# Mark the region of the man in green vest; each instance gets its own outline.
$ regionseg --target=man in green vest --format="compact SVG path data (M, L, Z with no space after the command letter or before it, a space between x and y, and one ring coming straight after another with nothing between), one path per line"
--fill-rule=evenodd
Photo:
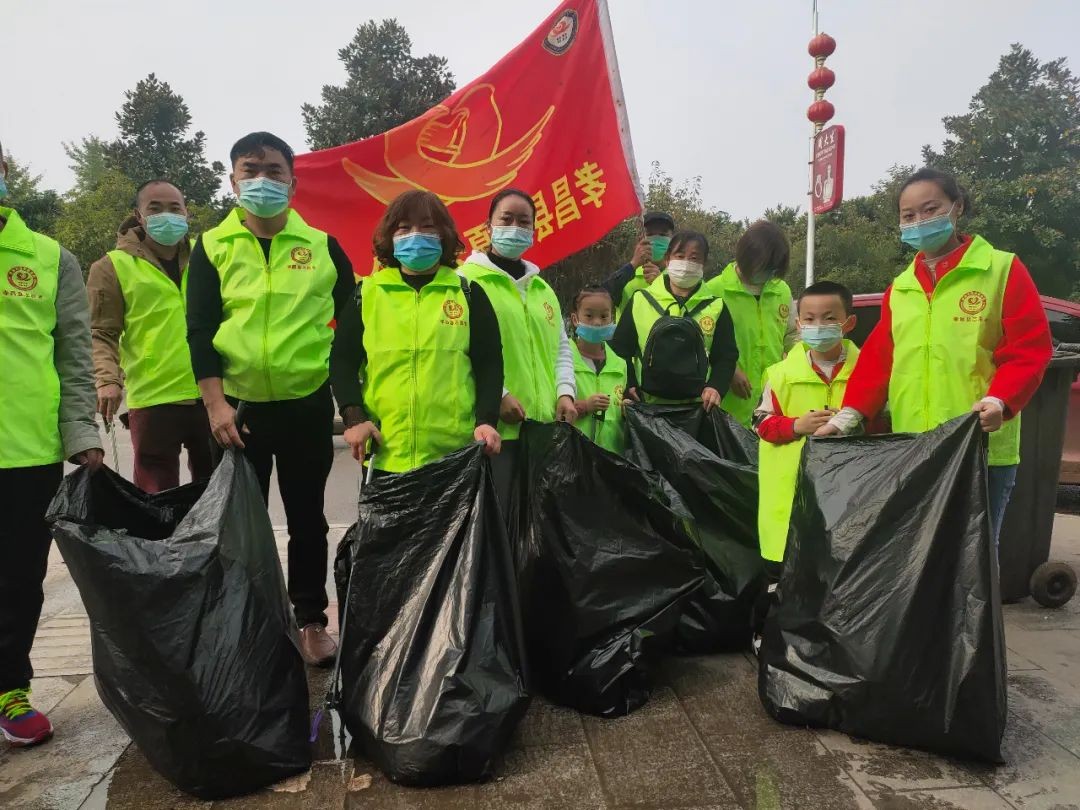
M324 514L324 490L333 460L333 401L329 379L334 366L334 396L343 411L362 403L359 376L361 346L334 340L348 320L360 317L354 303L355 282L350 262L334 238L308 225L289 205L296 186L292 150L280 137L257 131L240 139L231 149L232 185L241 205L197 240L190 257L187 296L188 337L194 373L207 410L212 434L220 446L240 448L253 465L268 499L271 471L275 467L288 525L288 590L300 630L300 649L307 663L323 666L331 662L337 647L326 631L327 525ZM243 427L236 426L237 403L247 403Z
M754 409L761 396L764 371L777 362L798 340L791 289L783 279L790 263L790 248L784 232L774 223L762 220L752 224L737 241L735 261L707 283L710 292L723 298L734 324L740 360L722 407L749 428Z
M29 746L48 740L54 730L46 716L32 708L29 698L32 674L30 654L43 602L43 587L52 535L43 517L62 479L64 459L96 469L103 459L94 414L94 399L87 300L81 270L75 257L53 240L28 228L14 209L0 206L0 416L0 559L0 732L14 746ZM0 201L7 197L7 164L0 146Z
M660 211L646 211L642 219L644 234L635 246L631 261L621 267L601 284L608 291L615 305L616 320L621 312L625 311L634 293L649 286L662 272L666 264L666 254L675 229L675 222L670 214Z
M127 389L126 425L130 428L134 454L134 484L151 494L178 486L181 447L186 448L192 481L208 480L213 468L209 426L192 371L187 339L184 293L189 253L188 216L184 197L178 188L166 180L156 179L145 182L136 192L134 212L119 226L116 247L91 266L87 283L90 305L95 379L98 393L98 409L108 426L112 424Z

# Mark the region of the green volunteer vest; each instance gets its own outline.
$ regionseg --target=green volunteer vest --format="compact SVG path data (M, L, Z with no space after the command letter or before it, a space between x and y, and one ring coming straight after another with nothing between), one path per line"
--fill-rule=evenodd
M792 295L790 288L783 280L774 278L764 284L758 299L744 289L733 261L719 275L708 282L712 293L723 298L733 320L739 356L738 365L748 377L752 389L750 398L743 400L729 390L721 406L749 428L753 412L761 398L764 371L782 359L784 350L784 339L788 325Z
M889 299L894 347L892 371L888 388L893 430L900 432L923 432L970 411L973 404L986 395L996 370L992 354L1002 338L1002 302L1014 255L994 249L984 238L975 236L958 264L938 281L929 300L915 274L914 262L894 281ZM1020 417L1019 413L989 438L989 465L1004 466L1020 463Z
M805 437L800 437L795 441L781 445L759 440L759 479L768 484L761 487L759 496L758 529L762 558L781 563L784 555L792 506ZM765 378L779 402L783 415L800 417L811 411L827 408L840 409L848 380L857 360L859 351L855 344L844 340L846 359L835 380L830 384L825 383L813 369L807 357L808 347L802 343L795 345L784 360L766 369Z
M54 359L54 336L60 255L60 247L57 242L28 228L13 208L0 207L0 216L7 221L0 233L0 387L0 468L17 468L51 464L63 460L63 449L59 426L60 382Z
M611 401L601 420L595 414L588 414L576 420L575 425L597 444L613 452L621 455L625 449L622 404L627 377L627 363L605 344L605 363L599 374L585 362L575 341L572 345L578 399L583 400L594 394L600 393L609 396Z
M459 269L459 273L482 287L496 312L500 330L504 365L504 388L521 402L529 419L545 422L554 421L557 389L555 370L563 324L560 306L552 288L536 274L530 278L524 299L513 279L503 272L472 263L466 263ZM504 440L518 438L521 425L509 425L500 421L498 429Z
M470 357L470 306L459 277L452 268L442 266L419 292L408 285L397 268L385 268L362 280L361 314L364 325L363 342L367 360L363 402L370 417L379 426L383 439L375 458L375 468L392 473L405 472L434 461L471 443L475 422L475 382Z
M124 372L128 407L135 409L199 398L199 391L194 378L186 335L186 304L187 267L181 269L181 288L177 286L167 275L151 263L121 250L114 250L107 253L114 266L124 300L124 326L120 341L121 366Z
M634 277L625 286L620 300L617 304L614 315L617 322L618 316L628 307L633 296L637 291L648 288L649 284L644 277L643 265L635 269ZM666 270L661 269L661 276L666 276Z
M333 331L329 324L334 316L333 291L338 274L328 251L328 235L307 225L296 211L290 209L284 229L272 238L268 263L258 240L243 224L244 210L236 208L219 225L202 235L204 249L220 278L224 317L212 343L224 362L224 392L239 399L254 402L297 399L315 392L327 379Z
M660 275L646 288L659 305L675 316L691 310L703 300L710 300L709 305L704 307L694 314L693 318L702 330L706 355L710 353L717 320L725 305L724 300L708 290L707 285L702 283L687 300L681 302L668 290L665 284L666 275ZM653 325L660 319L660 315L648 300L642 295L635 295L632 302L633 321L637 332L639 358L644 356L646 343ZM650 403L670 403L674 401L642 393L644 400Z

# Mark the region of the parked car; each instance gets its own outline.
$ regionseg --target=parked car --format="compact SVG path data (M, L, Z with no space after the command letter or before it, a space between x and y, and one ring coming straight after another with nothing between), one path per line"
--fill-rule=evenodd
M1060 483L1071 484L1080 484L1080 381L1074 381L1071 388L1066 435L1061 464ZM1055 345L1059 343L1080 344L1080 305L1072 302L1047 296L1041 296ZM858 320L851 338L860 347L879 320L882 294L858 294L854 297Z

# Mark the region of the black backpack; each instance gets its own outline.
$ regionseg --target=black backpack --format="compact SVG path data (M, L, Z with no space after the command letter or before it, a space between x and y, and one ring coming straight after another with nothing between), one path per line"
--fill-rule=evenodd
M641 361L641 387L648 394L667 399L692 399L700 396L708 378L709 364L701 328L693 316L712 303L716 298L705 299L681 315L671 315L646 289L639 292L660 315L648 333Z

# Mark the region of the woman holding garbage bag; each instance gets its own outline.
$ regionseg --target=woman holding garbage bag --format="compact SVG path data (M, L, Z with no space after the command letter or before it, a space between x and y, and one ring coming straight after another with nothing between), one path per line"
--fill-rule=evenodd
M459 276L455 270L457 252L463 247L446 206L432 192L407 191L390 203L373 236L374 251L383 268L364 279L357 293L360 320L348 325L355 333L339 337L362 344L366 368L363 381L363 405L346 409L344 438L361 464L372 441L379 447L373 461L377 473L402 473L427 464L467 445L472 440L484 443L488 455L499 454L502 441L497 429L503 372L499 325L485 290Z
M625 445L622 409L627 379L626 362L607 345L615 330L613 297L604 286L586 286L575 297L571 321L574 333L573 352L578 399L575 404L579 415L575 425L591 439L606 449L621 455Z
M722 407L749 428L754 409L761 398L765 370L782 359L785 353L799 341L791 290L783 279L790 263L790 245L782 229L772 222L761 220L750 225L737 242L735 260L707 284L709 291L723 299L734 323L739 360Z
M504 441L502 452L493 462L493 474L501 504L507 505L521 424L526 418L546 422L576 420L574 366L570 343L564 328L559 302L550 285L541 278L536 265L521 258L533 242L535 205L531 197L523 191L511 188L500 191L492 200L487 227L491 237L491 245L487 252L473 252L458 272L486 294L497 316L502 348L504 380L499 415L498 430Z
M637 292L619 321L610 345L613 351L628 362L628 397L652 402L692 402L700 399L706 411L718 406L727 391L739 357L732 320L722 298L709 291L702 281L709 246L705 235L686 230L674 234L668 249L667 273L659 276L645 289ZM638 381L631 360L641 358L641 377Z
M969 210L968 196L951 175L926 167L905 180L899 194L900 238L919 253L883 295L880 320L867 340L847 386L842 410L815 433L820 436L853 432L889 404L894 431L921 433L972 410L978 414L983 430L989 434L989 506L992 532L996 542L1020 458L1020 413L1038 387L1052 353L1049 328L1037 290L1024 264L1013 254L995 249L982 236L959 233L956 222Z

